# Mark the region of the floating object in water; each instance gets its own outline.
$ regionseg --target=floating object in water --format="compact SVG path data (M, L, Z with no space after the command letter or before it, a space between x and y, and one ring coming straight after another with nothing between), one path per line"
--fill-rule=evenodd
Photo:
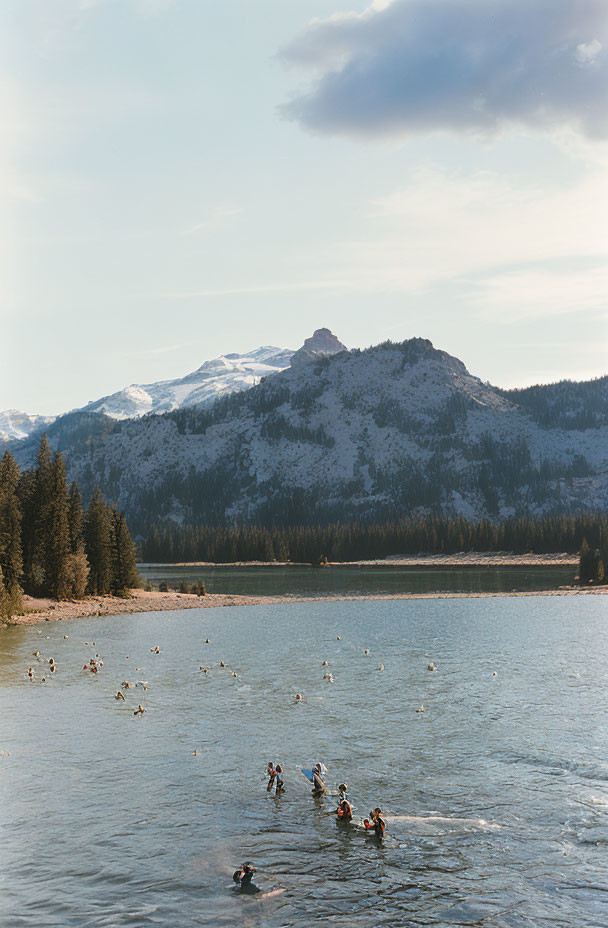
M495 672L494 671L492 675L495 677L497 676L497 673Z
M365 649L364 652L365 655L369 655L369 649Z
M295 701L298 702L303 701L303 697L302 694L298 693L297 693L295 697Z
M219 666L223 668L226 666L224 661L222 660L221 659Z
M426 668L430 671L435 671L436 669L435 665L433 663L429 663L428 667Z
M425 711L424 706L420 706L420 707L416 709L417 714L418 713L422 713Z
M341 636L338 635L337 638L338 642L339 641L341 640Z
M379 671L383 671L384 669L384 664L382 664L376 669Z
M326 660L325 659L322 663L322 666L329 666L329 662Z
M63 636L64 640L69 638L69 636L67 635L65 635Z
M209 638L208 637L205 641L206 644L210 644L211 643Z

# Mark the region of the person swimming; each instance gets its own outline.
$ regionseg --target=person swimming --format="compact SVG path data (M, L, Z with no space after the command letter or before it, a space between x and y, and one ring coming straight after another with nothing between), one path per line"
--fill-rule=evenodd
M276 771L273 762L268 762L267 769L267 774L269 778L267 789L268 793L272 790L276 777Z
M344 796L340 801L335 813L337 817L337 820L344 823L351 822L353 818L353 808L350 802Z
M374 831L377 838L381 840L384 838L386 831L386 824L382 816L382 811L379 806L370 812L370 818L364 820L363 824L367 831Z
M318 763L312 768L313 780L313 794L320 794L326 792L326 786L322 776L328 771L326 767L320 763Z
M242 867L235 871L233 875L233 880L242 892L256 893L260 892L259 888L254 885L252 881L255 870L249 863L244 863Z

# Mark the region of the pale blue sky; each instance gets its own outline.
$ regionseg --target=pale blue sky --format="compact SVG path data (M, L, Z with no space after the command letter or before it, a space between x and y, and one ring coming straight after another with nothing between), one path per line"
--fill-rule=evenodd
M372 6L353 0L5 0L0 9L2 261L0 407L57 414L127 385L183 375L217 354L269 344L296 348L317 327L327 325L350 347L422 335L462 359L474 374L504 386L608 373L607 96L608 3L599 0L423 0L382 0Z

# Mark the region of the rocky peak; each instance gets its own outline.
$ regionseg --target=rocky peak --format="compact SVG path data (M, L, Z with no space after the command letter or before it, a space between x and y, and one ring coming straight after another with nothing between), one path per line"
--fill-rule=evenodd
M321 328L316 330L310 338L306 339L302 347L294 353L291 359L291 366L294 367L300 366L330 355L346 350L346 346L327 328Z

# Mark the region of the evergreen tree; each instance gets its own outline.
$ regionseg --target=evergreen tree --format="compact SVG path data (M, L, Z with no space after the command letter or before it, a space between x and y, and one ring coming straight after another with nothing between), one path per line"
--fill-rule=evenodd
M9 592L15 594L19 586L23 571L23 565L21 535L21 514L18 495L18 490L21 476L19 468L11 454L6 451L0 463L0 568L3 573L4 583Z
M81 496L77 483L73 482L70 488L69 498L68 519L70 539L70 549L73 554L78 554L84 550L84 515Z
M98 488L93 494L86 513L84 533L85 537L85 549L90 568L88 583L88 591L93 594L105 594L110 592L112 581L111 546L111 533L112 521L110 508L103 498Z
M123 514L114 509L112 513L111 552L111 589L114 594L124 594L130 589L141 585L141 580L138 573L136 563L136 549Z
M69 519L69 505L66 474L63 456L57 452L51 470L50 497L47 504L48 508L45 541L45 583L48 593L57 599L66 599L71 595L71 591L67 567L67 557L71 553Z

